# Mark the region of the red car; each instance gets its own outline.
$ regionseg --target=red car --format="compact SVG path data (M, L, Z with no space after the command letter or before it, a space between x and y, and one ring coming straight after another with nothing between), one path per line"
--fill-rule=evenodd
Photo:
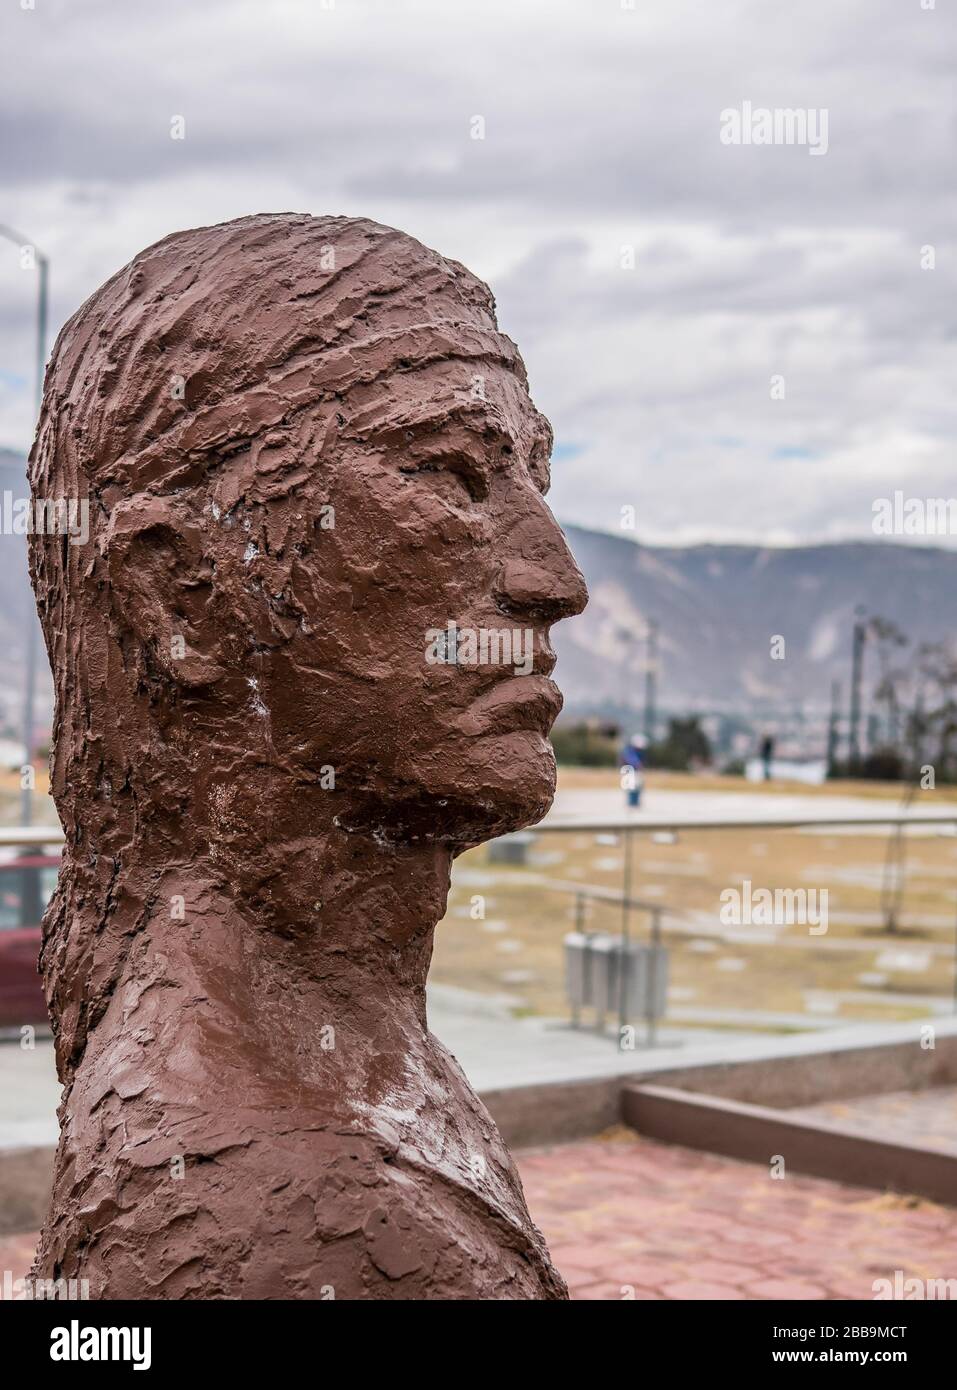
M0 1028L22 1027L27 1024L47 1024L48 1017L38 970L38 958L40 947L40 922L46 905L55 889L59 867L59 858L41 850L19 854L15 859L0 863Z

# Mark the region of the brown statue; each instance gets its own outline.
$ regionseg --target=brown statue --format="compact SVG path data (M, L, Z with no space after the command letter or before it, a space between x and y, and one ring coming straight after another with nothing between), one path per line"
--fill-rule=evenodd
M363 219L262 215L171 236L145 251L93 295L61 332L49 369L30 479L37 495L89 499L92 535L86 547L34 536L31 569L58 693L51 784L68 843L57 892L45 918L42 963L64 1093L52 1204L34 1275L87 1278L92 1298L565 1298L566 1291L529 1216L512 1158L455 1061L426 1028L425 987L434 926L444 912L452 857L467 847L540 818L552 800L555 767L546 736L560 706L547 629L585 604L585 585L545 504L551 429L531 403L516 346L498 331L490 291L466 270L403 234Z

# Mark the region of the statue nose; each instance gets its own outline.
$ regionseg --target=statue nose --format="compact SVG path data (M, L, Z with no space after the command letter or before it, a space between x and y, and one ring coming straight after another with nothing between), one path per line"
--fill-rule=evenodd
M536 617L542 621L552 623L581 612L586 605L588 597L585 581L562 536L556 526L557 542L552 543L547 554L533 561L517 557L507 560L501 570L495 596L499 608L506 613Z

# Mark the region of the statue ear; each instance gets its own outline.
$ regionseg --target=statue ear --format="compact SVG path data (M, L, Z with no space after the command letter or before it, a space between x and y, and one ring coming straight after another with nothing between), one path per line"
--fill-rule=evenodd
M148 497L122 504L113 510L105 543L109 577L114 596L114 612L124 621L143 647L148 661L172 682L192 689L212 685L224 674L218 662L218 626L208 604L213 594L213 568L205 556L201 528L182 521L170 509L168 499Z

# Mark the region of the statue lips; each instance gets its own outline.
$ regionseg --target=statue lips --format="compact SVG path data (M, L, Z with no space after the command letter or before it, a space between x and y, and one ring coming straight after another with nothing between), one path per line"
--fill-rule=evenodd
M478 698L459 722L462 730L476 736L511 733L525 730L547 736L562 707L563 697L557 686L547 676L539 674L520 675L509 674L501 678Z

